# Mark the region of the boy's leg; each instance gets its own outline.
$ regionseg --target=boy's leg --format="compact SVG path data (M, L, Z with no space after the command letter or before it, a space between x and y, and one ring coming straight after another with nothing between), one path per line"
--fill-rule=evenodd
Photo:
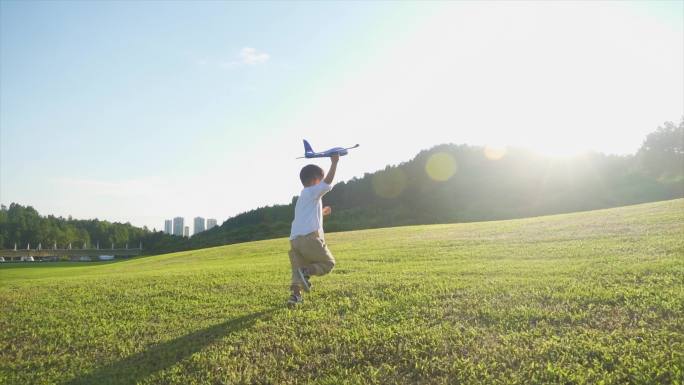
M304 266L309 274L320 276L328 273L335 267L335 261L334 257L328 248L324 240L316 233L312 233L302 237L298 237L295 241L295 245L300 254L305 262Z
M291 289L293 293L299 295L301 294L301 290L304 285L298 272L297 273L297 269L306 266L306 262L295 248L294 242L290 240L291 248L288 253L291 265Z

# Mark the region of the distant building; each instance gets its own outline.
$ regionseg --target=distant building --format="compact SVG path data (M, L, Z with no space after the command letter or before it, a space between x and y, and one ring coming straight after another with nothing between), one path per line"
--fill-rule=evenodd
M189 226L184 226L183 235L185 237L189 237L190 233L189 228Z
M212 228L217 226L217 220L212 218L208 219L207 218L206 229L207 230L208 230Z
M179 236L183 236L184 230L184 218L182 217L177 217L173 219L173 235Z
M172 234L173 228L172 220L165 220L164 227L164 233L167 234Z
M201 232L205 231L205 218L201 217L195 217L194 220L194 233L192 234L197 234Z

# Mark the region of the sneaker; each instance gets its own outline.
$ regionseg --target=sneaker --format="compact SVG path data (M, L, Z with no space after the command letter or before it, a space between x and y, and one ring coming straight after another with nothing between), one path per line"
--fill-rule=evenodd
M307 271L306 268L297 268L297 271L303 283L303 287L304 291L309 292L312 286L310 282L309 281L310 276Z
M287 302L287 306L291 308L293 308L303 303L303 299L301 295L293 294L289 297L289 298Z

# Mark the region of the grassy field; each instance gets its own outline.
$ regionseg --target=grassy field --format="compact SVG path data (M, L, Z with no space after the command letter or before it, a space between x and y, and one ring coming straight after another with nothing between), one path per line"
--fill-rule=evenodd
M430 384L550 384L683 384L684 375L684 199L614 209L510 221L406 227L329 234L326 238L339 263L331 275L312 280L315 288L296 311L285 308L289 276L286 239L257 242L108 263L5 264L0 267L0 384L217 384L266 383L367 384L419 383Z

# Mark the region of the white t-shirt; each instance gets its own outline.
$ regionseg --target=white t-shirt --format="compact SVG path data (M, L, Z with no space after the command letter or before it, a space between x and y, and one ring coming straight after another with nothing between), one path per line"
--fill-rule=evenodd
M291 230L290 239L316 231L323 235L323 225L322 204L321 197L331 190L332 186L322 181L317 184L304 188L296 202L294 219L292 223Z

